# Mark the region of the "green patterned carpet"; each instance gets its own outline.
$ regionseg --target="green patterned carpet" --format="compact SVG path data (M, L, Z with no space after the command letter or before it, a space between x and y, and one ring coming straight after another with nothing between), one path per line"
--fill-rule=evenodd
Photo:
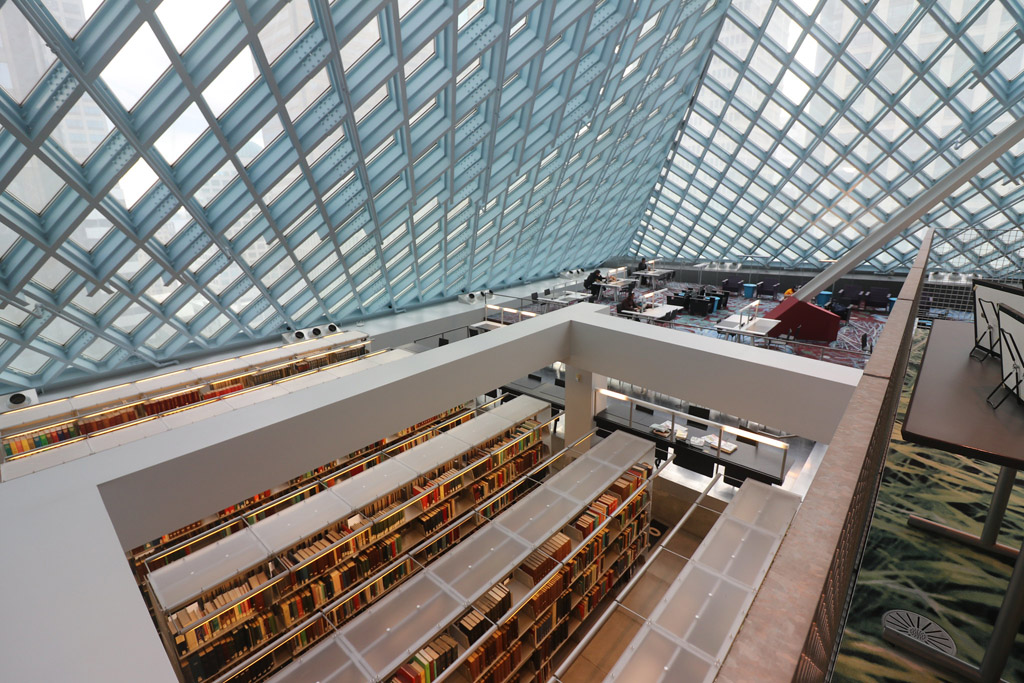
M902 441L902 421L928 333L917 331L882 482L833 680L838 681L953 681L959 679L938 675L914 657L882 641L881 617L888 609L907 609L931 618L951 635L962 658L976 665L980 663L1012 569L1011 563L907 527L906 518L909 512L979 534L998 473L999 467ZM1000 541L1018 547L1024 534L1024 482L1019 474L1001 530ZM1024 681L1024 635L1020 630L1003 678L1009 681Z

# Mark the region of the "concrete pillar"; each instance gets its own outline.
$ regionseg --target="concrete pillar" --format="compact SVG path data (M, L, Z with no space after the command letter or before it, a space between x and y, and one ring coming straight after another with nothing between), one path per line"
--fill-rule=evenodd
M608 397L595 394L595 389L607 388L607 377L584 370L579 369L567 364L565 374L565 405L566 409L565 422L565 444L571 444L592 429L594 425L593 416L605 408Z

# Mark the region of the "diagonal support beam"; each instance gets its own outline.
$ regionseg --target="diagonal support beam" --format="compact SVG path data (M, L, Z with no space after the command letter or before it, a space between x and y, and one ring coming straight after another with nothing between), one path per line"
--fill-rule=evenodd
M910 227L932 208L943 201L1013 146L1024 137L1024 119L1019 119L997 135L910 204L886 225L872 232L854 246L843 256L804 285L794 296L801 301L810 301L826 287L861 263L890 240Z

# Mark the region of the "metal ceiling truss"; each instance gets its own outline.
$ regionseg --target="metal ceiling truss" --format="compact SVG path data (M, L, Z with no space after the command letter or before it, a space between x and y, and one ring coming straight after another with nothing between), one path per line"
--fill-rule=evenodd
M1024 118L1024 5L1018 0L877 0L865 3L858 0L734 0L728 12L705 78L645 212L639 232L623 252L688 260L739 261L750 259L775 267L820 268L823 261L839 258L1014 121ZM919 245L917 231L929 225L937 228L936 243L969 258L979 273L991 275L1012 267L1024 244L999 242L976 252L946 242L968 226L994 230L1021 224L1024 145L1017 144L904 233L867 257L860 269L885 274L908 269Z
M177 0L106 0L89 16L70 0L8 0L0 3L0 29L18 30L29 49L16 56L0 52L0 142L0 389L66 382L142 364L158 366L187 353L259 339L328 319L342 322L594 264L616 254L632 234L682 117L678 103L693 95L727 6L726 0L376 0L210 0L216 16L183 39L170 14ZM116 82L116 67L141 39L151 46L138 73L162 65L139 83Z

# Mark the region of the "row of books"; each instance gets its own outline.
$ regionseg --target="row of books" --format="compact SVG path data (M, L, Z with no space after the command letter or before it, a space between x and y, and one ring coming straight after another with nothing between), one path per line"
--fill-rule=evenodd
M576 606L574 611L577 617L581 620L585 618L599 603L603 596L613 588L616 578L616 574L614 569L610 569L601 576L592 587L588 589Z
M181 661L181 668L197 683L214 676L224 668L237 661L254 649L261 646L271 638L286 631L285 623L282 615L276 612L272 612L257 617L244 623L238 628L231 632L230 637L218 640L189 655Z
M151 400L147 402L109 411L96 416L88 416L60 424L52 425L13 436L3 441L3 450L8 457L73 439L97 431L190 405L205 400L245 388L244 377L225 384L213 382L204 392L204 387L198 386L175 395ZM363 354L365 346L338 354L339 360L346 357ZM286 370L282 369L274 372L280 373Z
M477 681L477 683L501 683L506 680L521 662L522 654L522 644L519 640L512 644L510 648L497 657L489 672Z
M213 398L233 393L247 388L243 380L233 380L235 381L221 382L211 384L211 388L204 393L205 399Z
M540 438L538 427L540 422L533 420L526 420L512 430L511 437L505 440L512 442L507 445L503 445L493 449L491 461L495 467L514 458L538 442Z
M606 547L607 539L611 532L608 527L606 527L573 556L572 560L568 563L570 580L574 580L580 573L583 569L593 563L595 559L605 551Z
M492 623L498 621L511 607L511 594L507 586L499 584L492 588L475 602L469 613L456 622L456 627L466 635L470 642L474 641L482 636L490 627Z
M538 449L529 449L522 457L507 463L494 470L474 483L471 488L474 502L479 502L506 485L537 464L539 457Z
M568 577L569 569L566 567L561 571L531 597L529 604L531 613L535 615L540 614L555 601L557 597L563 593L568 584L569 576Z
M326 473L341 469L348 463L384 446L389 439L381 439L360 449L345 457L334 460L291 480L274 491L269 489L254 495L221 511L216 517L200 520L162 536L130 551L137 577L142 578L145 572L145 559L162 546L181 541L204 528L208 528L223 519L238 514L244 514L246 510L260 505L272 496L284 492L283 501L290 496L288 503L268 507L247 517L250 523L264 519L314 494L316 489L307 489L301 492L288 494L288 491ZM186 546L181 553L175 553L150 564L149 569L153 570L186 555L191 549ZM416 428L442 420L463 409L463 406L457 406L421 423ZM346 472L343 476L330 481L329 486L363 471L366 466L360 465ZM395 441L412 432L414 428L406 428L390 439Z
M320 640L327 631L329 625L324 619L319 619L314 621L309 625L301 630L291 638L292 655L295 656L311 644Z
M604 573L603 567L605 556L601 556L601 558L589 566L582 570L573 585L573 591L580 595L584 594L597 583Z
M383 564L395 558L401 551L401 536L396 534L365 549L354 558L349 559L330 574L326 580L314 583L300 594L283 600L275 607L285 626L289 627L319 606L327 602ZM221 632L254 613L266 611L275 597L268 591L263 591L207 621L199 627L186 632L187 651L194 649L197 645L220 637ZM204 603L201 617L212 613L268 581L266 574L262 572L252 577L243 585L221 593ZM328 554L290 574L276 591L286 593L330 568L321 565L336 554ZM196 609L191 605L184 610L186 618L194 617ZM172 627L181 620L179 611L171 623ZM302 550L310 554L318 545ZM318 543L328 543L328 538L323 538Z
M623 574L637 560L646 544L646 534L642 534L641 538L629 545L627 549L621 553L612 568L616 576Z
M294 567L308 561L343 539L344 530L332 530L325 532L320 538L315 540L309 545L294 549L285 556L289 567ZM350 552L350 544L346 543L339 546L332 551L321 556L303 566L300 570L300 580L307 580L310 576L314 576L322 573L337 563L337 558Z
M532 657L532 661L536 672L533 680L540 681L547 681L551 674L550 664L554 654L569 637L569 619L563 619L549 632L544 640L536 645Z
M614 513L620 501L613 494L605 493L589 505L587 511L578 518L574 523L574 527L584 536L588 535L605 520Z
M428 534L454 518L455 514L455 503L454 499L449 499L442 504L432 510L418 517L417 522L424 534Z
M466 661L466 667L469 672L471 679L478 679L495 661L496 657L507 650L514 644L518 644L518 619L512 619L503 625L477 649L468 655Z
M267 573L259 571L237 585L221 593L202 601L195 601L169 617L169 623L173 632L181 632L196 622L256 589L268 581ZM251 612L263 609L266 604L264 595L259 593L241 602L223 615L222 619L216 623L208 622L201 627L201 633L195 633L196 629L192 629L188 632L201 641L206 639L223 626L227 626L238 617L243 617Z
M431 559L437 556L459 541L461 537L461 526L456 527L442 534L435 540L428 544L423 551L426 559Z
M431 683L458 658L458 647L456 641L446 634L442 634L416 653L413 658L399 668L391 679L393 683Z
M68 422L63 424L50 426L33 432L15 435L3 441L4 452L8 456L24 453L49 445L77 438L81 436L77 423L73 422Z
M106 429L133 421L140 418L140 414L138 410L138 404L108 411L92 417L80 418L78 422L78 427L81 434L86 435L98 431Z
M184 407L203 400L200 389L196 388L172 396L150 400L143 404L143 410L145 414L149 416Z
M394 568L362 589L331 611L332 618L338 623L349 620L400 581L409 576L410 561L405 561Z
M519 568L527 574L535 585L554 569L558 563L566 557L571 549L571 539L563 533L558 532L527 557Z

